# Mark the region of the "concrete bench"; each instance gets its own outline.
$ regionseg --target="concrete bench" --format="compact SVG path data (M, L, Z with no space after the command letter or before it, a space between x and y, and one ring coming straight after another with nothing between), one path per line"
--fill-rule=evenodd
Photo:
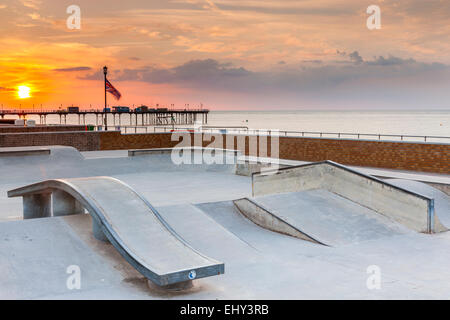
M128 150L128 156L132 157L134 156L149 155L166 154L170 154L173 152L178 152L182 151L191 152L198 152L202 153L209 152L209 153L220 152L227 155L232 155L235 157L241 156L241 152L237 150L229 149L212 148L202 147L176 147L174 148L163 148L141 149L134 149Z
M19 148L14 147L10 148L0 148L0 158L3 157L16 157L35 156L46 155L50 155L50 149L36 147L38 148L30 147L23 147Z
M180 287L185 288L192 284L192 280L217 275L224 273L224 264L214 260L198 252L182 239L163 219L148 201L131 188L119 180L109 177L91 177L89 178L63 179L49 180L8 191L8 197L23 197L23 211L24 219L29 219L56 216L62 216L85 213L85 209L91 214L93 223L93 233L97 239L110 242L129 263L149 280L158 286L167 288Z

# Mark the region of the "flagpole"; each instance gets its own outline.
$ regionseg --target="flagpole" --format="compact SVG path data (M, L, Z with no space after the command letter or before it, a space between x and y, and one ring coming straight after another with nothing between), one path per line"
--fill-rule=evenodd
M107 68L105 65L103 69L104 75L104 86L105 102L105 106L103 111L104 111L105 116L104 120L105 126L105 131L107 131L107 96L106 85L107 77L106 79L107 72Z

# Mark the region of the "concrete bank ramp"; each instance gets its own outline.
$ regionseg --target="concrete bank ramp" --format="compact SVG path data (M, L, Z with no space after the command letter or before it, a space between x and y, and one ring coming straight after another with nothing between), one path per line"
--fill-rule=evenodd
M443 192L425 183L416 181L401 179L387 179L386 181L392 184L405 189L422 194L433 199L434 199L434 205L435 211L443 225L450 229L450 196Z
M355 170L331 161L314 163L258 173L252 175L253 196L260 196L283 193L305 191L317 189L324 189L387 217L415 231L426 233L435 233L449 230L438 218L440 213L435 210L434 199L418 192L412 191L377 178L367 175Z
M214 260L196 251L173 230L147 200L121 181L110 177L91 177L85 178L49 180L9 191L8 197L23 197L25 219L82 214L85 208L92 216L94 236L100 240L109 241L132 266L150 280L159 286L165 286L190 281L196 279L220 274L224 272L224 264Z
M406 233L411 231L399 224L371 210L323 189L270 195L233 201L241 213L257 224L270 230L290 235L305 240L329 246L338 246L362 242Z

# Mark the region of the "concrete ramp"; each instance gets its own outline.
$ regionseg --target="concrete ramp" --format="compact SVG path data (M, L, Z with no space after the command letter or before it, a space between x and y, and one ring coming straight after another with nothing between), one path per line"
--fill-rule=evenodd
M371 210L323 189L317 189L300 192L286 193L263 196L250 199L242 199L234 201L238 209L248 218L260 226L273 231L293 236L305 240L329 246L338 246L362 242L407 233L408 229L381 215Z
M199 208L192 204L183 204L181 205L165 206L156 208L158 211L177 233L182 234L183 238L193 245L203 253L214 256L226 261L235 259L239 256L242 261L249 261L249 257L254 253L255 249L250 246L244 241L218 223Z
M422 194L430 198L434 199L434 205L435 213L439 218L439 219L445 227L450 228L450 196L438 189L425 183L416 181L401 179L387 179L388 182L399 187L406 189L410 191Z
M409 190L330 161L320 162L253 174L252 179L253 196L259 196L282 193L304 191L316 189L324 189L374 211L408 227L419 232L428 233L442 232L448 230L440 221L435 213L434 199L420 193Z
M182 239L165 221L149 202L131 188L119 180L108 177L92 177L86 178L49 180L9 191L7 196L12 197L22 196L24 205L24 218L29 219L56 216L64 216L84 213L84 208L92 215L94 236L100 240L109 241L127 261L138 271L158 286L166 286L190 281L195 279L217 275L224 273L224 264L216 261L198 252Z

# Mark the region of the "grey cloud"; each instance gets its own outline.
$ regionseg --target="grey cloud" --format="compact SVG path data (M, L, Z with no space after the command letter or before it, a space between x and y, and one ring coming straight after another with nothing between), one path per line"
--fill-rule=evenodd
M83 76L78 77L79 79L84 80L102 80L104 77L103 71L99 68L98 71L92 72L94 73L89 73Z
M317 60L304 60L301 62L305 63L316 64L320 64L324 61L320 60L316 59Z
M411 58L405 59L389 55L386 59L384 56L373 57L375 58L372 60L364 60L362 56L361 56L357 50L349 54L345 52L340 52L338 49L337 54L344 57L348 57L352 63L357 64L363 64L371 66L386 66L407 65L405 64L413 65L417 63L417 61ZM336 63L347 63L350 61L339 61L339 59Z
M312 7L306 6L302 7L294 6L260 6L256 5L224 4L216 3L216 6L220 9L226 11L245 11L261 13L267 14L296 15L328 15L332 16L341 15L348 15L353 13L353 10L341 6L327 7Z
M235 67L227 63L221 63L212 59L190 61L177 67L166 69L150 67L145 67L137 69L125 69L114 73L115 80L126 81L142 81L157 84L165 83L182 85L187 87L210 88L239 91L257 92L276 91L294 91L299 92L312 90L321 91L356 81L378 81L382 82L387 79L399 79L403 77L414 77L426 72L449 72L450 67L442 64L418 62L412 59L406 59L390 56L386 58L381 56L372 60L364 60L356 50L349 55L351 64L327 64L319 60L308 61L299 68L294 68L261 72L250 71L242 67ZM102 79L101 71L85 76L84 79Z
M203 85L205 83L225 83L229 80L238 78L252 74L251 72L241 67L239 68L235 68L231 65L227 63L219 63L218 61L211 59L204 60L193 60L176 67L168 69L160 69L152 67L147 67L136 69L125 69L118 72L116 79L121 81L132 80L137 80L152 83L184 83L199 84ZM92 79L96 77L93 73L86 78Z
M336 53L339 56L344 58L346 57L350 60L338 60L332 61L333 63L340 64L350 64L348 63L356 64L360 64L364 62L364 60L360 55L358 51L354 51L348 54L344 51L341 51L337 50Z
M148 66L147 68L133 69L125 69L118 71L115 75L114 79L120 81L142 81L143 73L148 72L149 68Z
M417 62L413 59L402 59L397 57L391 56L387 57L389 58L384 58L383 56L379 56L379 57L372 61L369 61L365 62L369 65L371 65L376 66L374 65L383 66L403 65L406 64L413 64Z
M350 60L354 62L356 64L360 64L364 62L363 58L359 55L358 51L354 51L354 52L349 54L349 56Z
M85 71L89 71L93 69L91 67L87 67L81 66L79 67L63 68L53 69L53 71L60 72L68 72Z
M116 70L108 67L108 79L113 79L116 81L142 81L142 73L149 71L149 66L144 68L136 69L130 69ZM104 80L103 66L95 69L90 68L95 71L78 77L78 79L85 80Z
M208 79L218 79L223 77L228 78L233 78L238 77L245 76L250 74L250 72L241 67L239 68L234 68L228 63L222 64L215 60L211 59L205 60L193 60L180 66L173 69L173 74L177 79L188 80L194 79L199 80L207 78Z
M165 83L192 89L201 96L212 96L226 92L228 97L245 97L251 97L251 101L259 101L261 107L271 102L288 103L293 106L296 101L319 101L344 106L358 102L365 104L399 105L400 108L429 103L441 108L450 98L443 99L448 93L444 85L450 81L450 66L437 63L427 63L390 56L365 60L356 50L350 54L354 58L346 64L329 63L306 63L297 68L276 68L268 71L253 71L211 59L203 60L194 60L173 68L144 67L137 69L125 69L116 72L114 80L126 80L141 81L153 84ZM87 76L91 78L102 76L99 72Z

